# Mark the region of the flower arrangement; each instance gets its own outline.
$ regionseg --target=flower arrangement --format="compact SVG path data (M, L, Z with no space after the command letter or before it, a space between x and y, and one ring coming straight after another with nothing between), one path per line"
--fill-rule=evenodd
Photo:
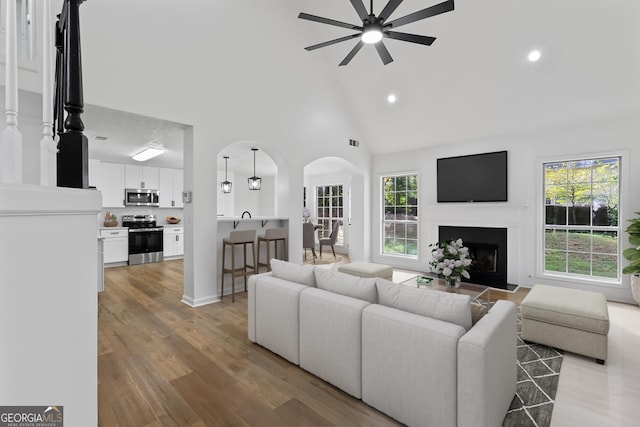
M303 218L304 222L308 222L311 214L310 210L306 207L303 207Z
M432 271L445 280L459 279L461 276L468 279L470 278L468 269L472 262L469 253L469 249L463 245L463 242L461 238L447 242L439 242L428 246L433 247L432 254L432 259L429 264Z

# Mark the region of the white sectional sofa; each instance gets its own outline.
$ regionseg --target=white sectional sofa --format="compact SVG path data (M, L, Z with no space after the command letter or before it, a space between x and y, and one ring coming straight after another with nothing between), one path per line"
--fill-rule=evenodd
M499 301L473 326L471 320L470 297L409 287L378 278L360 278L314 266L301 266L273 259L272 272L251 276L249 282L248 315L249 319L248 334L251 341L264 347L401 422L410 426L456 426L495 427L501 425L516 391L516 306L511 302Z

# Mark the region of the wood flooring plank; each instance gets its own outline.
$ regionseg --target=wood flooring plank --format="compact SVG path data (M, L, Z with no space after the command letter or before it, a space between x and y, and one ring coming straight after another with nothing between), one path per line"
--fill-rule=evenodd
M195 308L182 304L182 260L136 266L110 268L105 271L105 291L99 294L99 354L98 361L99 383L99 426L116 426L177 425L184 426L303 425L394 426L398 424L381 413L265 349L248 341L247 333L247 293L238 293L234 304L226 297L221 303Z

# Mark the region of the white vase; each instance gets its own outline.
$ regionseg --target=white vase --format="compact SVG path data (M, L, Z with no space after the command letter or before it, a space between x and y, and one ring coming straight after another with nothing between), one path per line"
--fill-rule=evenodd
M634 300L640 305L640 274L633 274L631 277L631 289Z

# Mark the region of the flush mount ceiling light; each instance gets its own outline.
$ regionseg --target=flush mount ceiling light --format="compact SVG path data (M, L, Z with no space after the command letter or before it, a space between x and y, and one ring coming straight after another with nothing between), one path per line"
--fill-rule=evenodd
M397 99L396 95L394 94L390 94L389 96L388 94L387 101L390 103L395 103Z
M373 44L378 42L382 40L383 36L382 27L380 24L374 22L365 26L361 38L362 42L369 44Z
M232 182L228 181L227 172L227 162L229 158L229 156L224 156L225 164L225 179L221 184L222 191L226 194L231 193L232 187Z
M251 150L252 150L254 155L253 172L253 176L249 178L248 179L249 190L260 190L261 188L261 183L262 179L261 178L256 176L255 167L255 160L256 152L259 150L256 148L252 148Z
M164 154L164 149L156 147L147 147L138 153L132 156L132 159L138 161L142 162L158 156Z
M541 52L538 50L532 50L528 55L528 60L531 62L537 62L541 57Z
M370 9L368 13L362 0L350 0L358 15L362 21L362 25L357 25L304 13L299 13L298 18L359 31L356 33L304 48L309 51L357 38L361 39L339 65L342 66L347 65L365 44L373 44L384 65L394 61L382 41L383 37L430 46L435 41L434 37L403 33L392 30L401 26L454 10L454 0L448 0L441 3L421 10L391 21L386 21L404 0L389 0L381 12L376 16L373 11L373 0L370 1Z

